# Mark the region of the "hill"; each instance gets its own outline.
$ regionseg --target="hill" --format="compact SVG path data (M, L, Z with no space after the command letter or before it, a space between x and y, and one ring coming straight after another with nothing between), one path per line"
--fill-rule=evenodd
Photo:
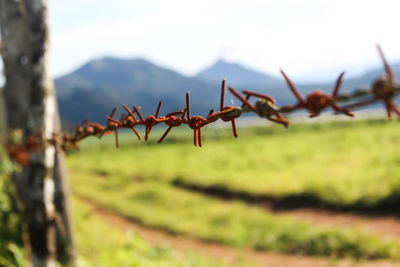
M135 104L141 106L141 110L146 116L154 113L159 100L164 101L163 113L182 109L185 104L185 91L190 90L192 97L196 99L192 104L194 112L205 112L217 103L218 85L212 85L200 79L185 76L142 59L136 59L128 60L108 57L91 61L75 71L67 75L55 80L60 108L61 117L66 121L76 123L85 119L103 122L106 115L111 111L114 106L119 106L123 104Z
M209 67L199 72L195 77L208 81L212 83L218 83L225 78L226 78L229 83L237 87L250 87L254 88L269 86L275 86L280 85L282 81L280 77L276 77L269 75L263 73L246 67L240 64L236 63L230 63L220 59L216 63Z
M154 113L159 100L163 101L162 114L182 109L185 105L185 91L191 91L193 113L204 115L212 108L217 108L219 101L220 83L223 78L227 78L228 83L238 89L246 89L255 90L273 96L277 101L279 105L293 103L295 99L282 78L272 76L246 67L236 63L231 63L220 60L208 68L191 77L186 76L172 70L154 64L144 59L122 59L107 57L91 61L69 74L55 80L61 116L64 122L77 123L85 119L104 123L106 115L111 111L114 106L120 106L124 104L140 106L145 117ZM377 67L360 76L344 80L342 91L349 91L362 87L368 87L374 79L383 74L383 67ZM335 81L333 80L327 83L311 84L299 84L294 81L304 95L308 94L316 89L320 89L326 92L330 92ZM239 105L238 100L228 96L226 101L227 105ZM400 78L400 63L393 65L396 73Z

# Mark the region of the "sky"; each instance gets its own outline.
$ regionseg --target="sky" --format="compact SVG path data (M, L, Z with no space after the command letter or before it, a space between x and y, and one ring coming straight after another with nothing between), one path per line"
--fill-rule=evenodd
M279 69L283 68L294 79L302 81L317 81L334 80L341 71L346 70L348 76L355 76L372 67L381 66L376 47L377 42L381 44L390 62L400 61L400 36L398 30L398 15L400 11L400 0L363 1L341 0L330 1L320 0L249 0L245 1L225 0L167 0L70 0L66 1L49 0L52 71L56 77L70 72L89 60L106 56L129 58L142 57L164 67L171 68L186 75L193 75L212 64L220 58L233 62L237 62L272 75L279 75Z

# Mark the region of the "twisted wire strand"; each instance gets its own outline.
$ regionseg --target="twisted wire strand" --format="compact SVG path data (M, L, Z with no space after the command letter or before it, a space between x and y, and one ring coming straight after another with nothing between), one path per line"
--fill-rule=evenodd
M9 153L12 158L23 158L22 162L26 163L26 156L21 156L20 153L27 153L31 150L39 149L43 145L54 145L66 152L72 149L78 149L78 142L90 136L96 136L100 138L104 135L115 133L116 146L119 147L119 137L118 130L122 128L131 129L140 141L142 137L135 127L141 125L145 127L145 141L147 141L153 127L159 124L167 125L167 129L158 141L159 144L164 140L173 128L183 125L188 125L193 131L193 145L202 147L202 127L220 120L231 123L234 138L238 136L236 119L245 113L254 113L260 117L282 125L287 128L290 122L282 115L299 110L307 110L310 118L319 116L322 111L331 108L338 114L342 114L353 117L352 109L369 105L379 102L383 102L389 119L394 113L400 117L400 109L394 99L400 92L400 86L396 81L393 70L387 62L379 45L378 50L387 74L373 81L371 89L357 89L350 93L339 94L344 72L339 75L331 94L327 94L317 89L304 98L284 70L280 70L288 86L297 99L297 104L278 107L275 99L271 96L256 92L245 90L241 93L228 85L228 90L241 102L241 106L225 106L226 80L222 81L221 87L220 108L216 113L212 108L206 117L191 114L190 99L190 92L186 93L186 108L168 114L160 117L162 102L160 101L154 114L144 117L138 106L134 105L132 109L126 105L122 106L125 111L118 120L114 117L117 110L116 106L107 117L107 124L103 126L99 123L87 122L78 125L72 133L65 133L61 135L55 135L50 139L34 136L29 137L21 144L8 146ZM351 102L344 106L339 106L339 102ZM257 98L254 104L250 103L251 98Z

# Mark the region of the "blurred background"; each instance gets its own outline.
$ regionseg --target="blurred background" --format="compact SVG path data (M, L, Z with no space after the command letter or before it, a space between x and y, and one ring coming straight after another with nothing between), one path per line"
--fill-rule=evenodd
M400 41L395 30L398 6L397 1L334 1L251 1L246 3L238 1L167 1L127 1L119 0L111 4L106 1L55 1L49 0L52 68L56 83L61 115L65 122L76 123L85 119L103 122L105 113L121 103L133 102L141 106L144 113L152 112L159 100L164 100L164 112L180 109L184 102L184 92L191 91L194 101L194 111L205 115L212 106L217 104L220 82L224 77L234 88L258 90L275 97L279 105L291 103L294 99L289 92L278 70L282 67L305 93L318 88L329 91L340 71L346 71L345 81L342 91L350 91L357 87L369 86L373 78L382 73L382 66L375 45L380 42L395 71L399 70L400 53L397 48Z
M121 131L120 149L115 149L113 136L107 136L100 140L89 138L82 143L80 151L71 153L67 158L74 216L81 266L358 266L397 266L400 255L400 223L398 208L400 201L400 137L398 120L386 120L381 104L376 104L351 121L342 121L343 116L323 115L309 124L305 112L292 117L293 123L287 131L280 125L272 125L261 119L240 118L239 139L233 139L229 123L203 129L204 140L202 149L192 146L193 132L186 126L174 129L162 144L156 144L166 128L155 127L148 143L135 141L133 133ZM62 122L68 126L87 120L102 123L114 106L137 104L146 117L154 113L159 100L163 100L162 114L183 109L186 90L191 92L193 114L206 115L210 109L219 107L220 82L226 77L228 84L238 89L247 89L274 96L278 105L295 104L296 100L279 73L282 67L305 95L317 89L330 93L340 72L346 71L341 92L350 92L360 88L370 88L373 81L385 73L375 44L380 44L395 73L400 77L400 40L397 30L400 3L394 0L370 1L246 1L113 0L59 1L49 0L51 61ZM227 96L226 105L242 105L234 97Z

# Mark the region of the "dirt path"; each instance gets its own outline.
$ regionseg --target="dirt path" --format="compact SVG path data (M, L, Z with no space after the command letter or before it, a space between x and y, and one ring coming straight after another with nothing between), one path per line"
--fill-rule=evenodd
M349 213L342 213L310 208L301 208L296 210L272 212L279 214L293 216L312 223L328 226L351 226L380 236L388 240L392 240L400 242L400 218L392 215L361 215Z
M371 266L384 267L399 266L386 260L358 263L351 260L345 260L335 261L324 258L299 256L272 252L258 252L251 249L237 249L224 245L213 243L209 243L185 236L173 235L167 233L163 231L149 228L140 225L127 219L121 217L105 209L94 202L87 199L79 198L87 204L91 211L113 226L117 226L122 231L126 231L132 229L140 235L144 239L153 245L160 244L168 244L176 250L181 252L190 251L206 255L211 258L222 259L229 263L240 261L242 259L253 266L271 266L275 267L294 266L298 267L313 266L313 267L332 266L344 267L351 266L363 266L367 267Z
M291 216L318 225L323 225L332 227L339 226L351 226L380 236L386 239L400 242L400 217L395 215L371 213L343 212L339 210L334 210L316 205L317 201L309 197L296 196L291 199L281 199L266 195L258 196L254 196L245 192L232 192L225 188L215 187L204 187L194 184L188 184L181 181L171 183L182 190L186 190L224 201L240 200L250 206L255 206L260 207L272 213Z

